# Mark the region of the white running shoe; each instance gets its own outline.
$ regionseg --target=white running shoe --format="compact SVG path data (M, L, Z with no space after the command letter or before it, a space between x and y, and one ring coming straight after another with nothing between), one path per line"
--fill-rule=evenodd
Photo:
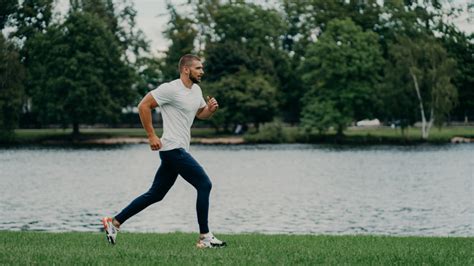
M209 233L204 236L199 238L199 239L196 245L199 248L217 248L224 247L226 246L226 242L220 240L215 237L212 233Z
M113 225L113 218L111 217L104 217L102 220L102 222L107 239L109 243L114 244L116 243L116 239L119 229Z

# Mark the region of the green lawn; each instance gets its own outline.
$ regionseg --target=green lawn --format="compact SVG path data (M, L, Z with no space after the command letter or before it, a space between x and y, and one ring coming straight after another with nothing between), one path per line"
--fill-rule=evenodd
M335 131L331 130L322 135L315 132L308 133L303 131L297 127L282 127L280 131L270 128L264 128L257 133L253 132L244 136L246 142L267 143L317 143L340 144L413 144L426 142L421 138L421 129L412 127L405 130L403 134L400 129L393 129L389 127L351 127L344 131L344 136L337 136ZM462 137L474 138L474 126L452 126L450 127L443 127L442 129L432 128L427 142L432 143L449 143L452 138L457 136Z
M218 235L229 243L227 248L202 250L195 248L196 234L180 233L161 234L151 233L119 233L117 246L107 244L104 233L56 233L34 232L14 232L2 231L0 235L0 265L30 265L34 264L49 265L95 264L110 265L202 265L206 264L233 265L288 265L301 264L312 265L316 264L377 265L474 265L474 238L434 237L394 237L372 236L334 236L294 235L262 235L258 234Z
M66 140L71 138L72 130L70 129L16 129L15 133L17 141L21 143L32 143L39 142L43 140ZM80 130L81 138L101 138L124 137L146 137L146 133L144 129L140 128L84 128ZM192 132L194 137L214 136L214 129L202 128L192 130ZM155 131L158 135L162 135L162 129L155 129Z
M283 136L277 138L276 142L291 143L334 143L332 142L351 144L389 144L412 143L421 142L421 132L419 128L408 128L403 136L400 129L394 129L386 127L372 128L349 128L344 132L345 136L342 138L336 138L335 132L331 131L324 135L313 135L304 133L296 127L283 127ZM71 129L19 129L15 130L17 143L40 143L45 140L60 140L67 141L71 140ZM85 139L98 138L129 137L147 137L143 128L83 128L81 131L81 138ZM474 138L474 127L470 126L460 126L456 127L445 127L441 129L433 128L430 133L429 142L436 143L448 143L452 137L456 136L469 137ZM252 131L245 138L249 143L256 142L274 142L276 132L261 132L256 135L252 135L256 132ZM232 135L216 135L215 130L210 128L192 128L192 137L223 137ZM162 134L161 129L155 129L158 135Z

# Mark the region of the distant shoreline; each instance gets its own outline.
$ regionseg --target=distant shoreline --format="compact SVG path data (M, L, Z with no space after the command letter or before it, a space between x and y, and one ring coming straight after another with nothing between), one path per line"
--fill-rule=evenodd
M253 144L321 144L346 145L407 145L430 144L469 143L474 143L474 127L469 126L465 127L447 127L440 130L433 129L428 140L422 140L418 128L408 128L403 136L398 129L382 128L349 128L343 136L337 136L333 131L325 134L307 134L301 131L296 127L285 127L275 131L267 131L253 132L242 135L216 134L215 129L205 128L193 128L191 143L203 145L230 145ZM9 141L0 141L1 146L56 145L106 145L141 144L148 144L148 140L145 135L143 129L137 128L84 128L79 136L74 137L70 129L20 129L15 131L15 137ZM156 133L159 137L162 133L161 129L156 129Z
M113 137L109 138L98 138L79 140L75 141L67 140L45 140L38 144L47 144L51 145L58 144L78 144L95 145L93 144L102 145L111 145L134 144L147 144L149 143L147 138L129 137ZM246 143L242 137L217 137L213 138L193 138L191 142L194 144L228 144L226 145L235 144L244 144Z

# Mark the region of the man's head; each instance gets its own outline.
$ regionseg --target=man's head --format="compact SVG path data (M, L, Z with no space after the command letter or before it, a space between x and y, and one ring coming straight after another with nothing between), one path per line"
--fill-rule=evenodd
M180 75L184 75L184 76L189 78L193 83L200 83L202 75L204 74L203 66L199 57L191 54L187 54L183 56L182 56L179 62L179 69Z

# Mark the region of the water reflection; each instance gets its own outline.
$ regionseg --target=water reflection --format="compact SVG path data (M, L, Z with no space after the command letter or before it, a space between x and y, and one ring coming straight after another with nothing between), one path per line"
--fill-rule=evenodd
M192 146L192 152L209 173L214 183L211 200L210 226L213 231L234 232L353 234L438 235L474 236L474 172L473 145L370 146L338 147L328 145L248 145L226 146ZM45 147L0 149L0 230L99 231L99 218L104 215L112 215L149 188L160 159L157 153L150 152L147 145L127 145L103 148ZM196 192L183 179L179 179L162 202L151 206L124 224L124 230L145 232L196 231L197 226L194 208Z

